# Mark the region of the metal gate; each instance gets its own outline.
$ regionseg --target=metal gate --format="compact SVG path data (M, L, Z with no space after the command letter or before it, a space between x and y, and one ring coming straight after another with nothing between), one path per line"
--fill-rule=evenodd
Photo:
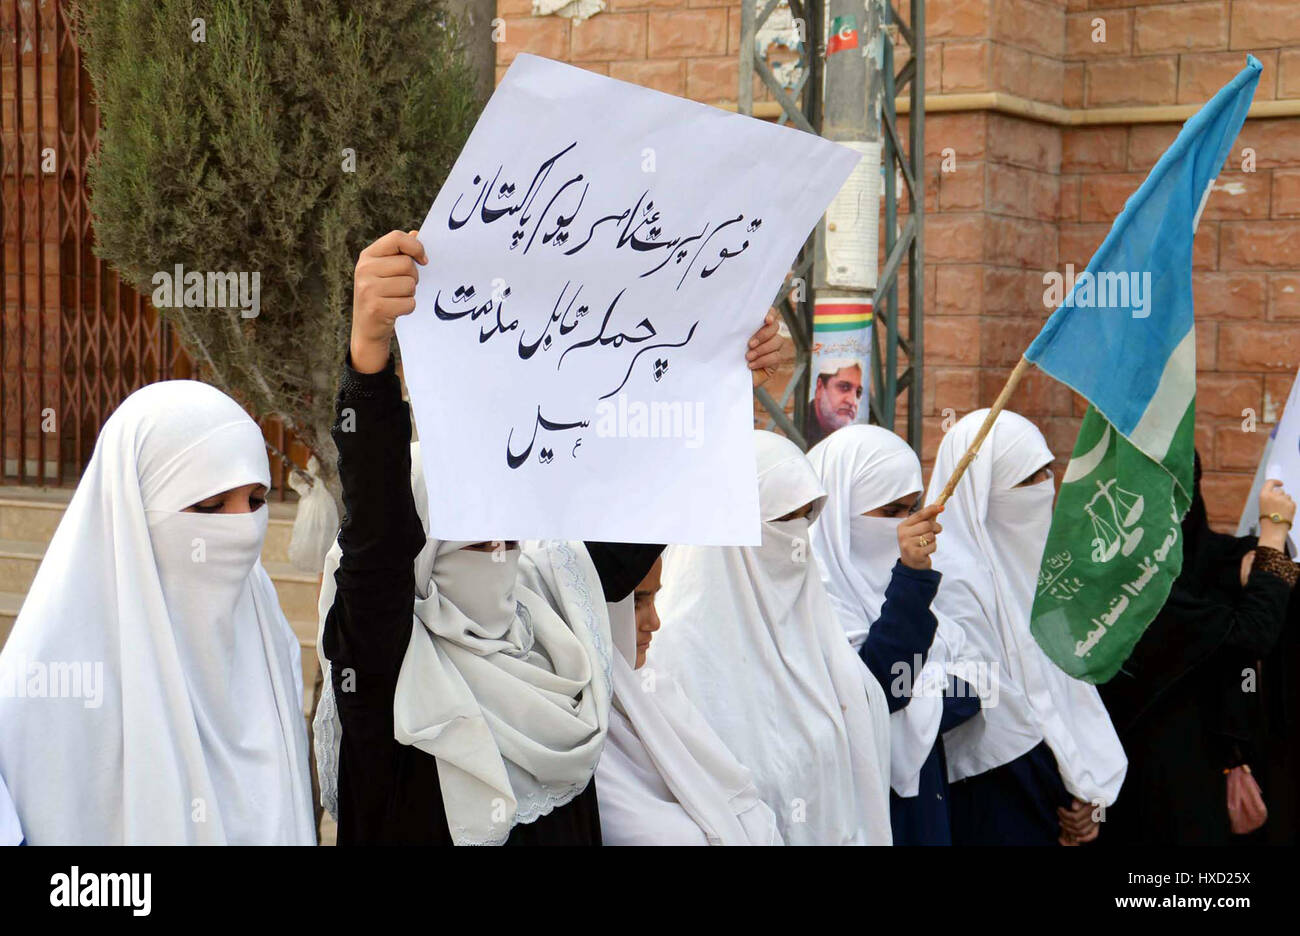
M3 255L0 259L0 278L3 282L3 326L0 330L0 433L3 482L60 484L75 481L89 458L101 424L126 395L151 381L192 375L190 363L159 314L95 256L85 176L87 161L96 148L98 115L72 31L70 10L64 0L1 0L0 119L0 183L3 201Z
M156 310L95 255L85 168L97 145L99 115L76 42L68 0L0 0L0 199L2 206L3 251L0 261L0 484L75 484L90 457L102 424L126 395L153 381L199 376L173 332ZM269 447L273 488L285 499L287 467L306 464L307 452L274 416L260 420Z

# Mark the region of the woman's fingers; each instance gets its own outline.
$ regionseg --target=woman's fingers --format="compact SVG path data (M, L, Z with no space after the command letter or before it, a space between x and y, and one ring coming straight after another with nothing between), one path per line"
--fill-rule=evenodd
M403 254L412 258L421 264L427 263L427 255L415 231L405 232L394 230L380 238L365 248L362 252L361 257L382 257Z
M766 352L759 356L754 357L754 352L750 352L747 356L748 360L748 365L751 370L779 367L784 361L781 351L777 350Z
M929 519L919 512L907 518L900 525L900 536L916 536L927 535L932 537L942 532L943 526L935 520Z
M750 338L748 347L752 349L765 342L778 333L778 316L774 310L769 309L763 323Z
M397 297L413 297L415 293L416 281L414 277L408 276L387 276L377 278L375 282L376 293L378 297L390 298Z
M380 298L375 300L374 307L377 314L390 321L413 312L415 308L415 301L413 297L405 297L401 298Z
M761 358L770 357L774 358L774 363L779 364L781 360L789 341L774 331L772 336L759 339L757 344L754 344L755 339L751 339L750 346L746 353L746 359L751 362L751 366Z
M395 254L384 256L366 257L358 263L358 274L367 276L382 277L404 276L413 277L418 281L419 273L419 267L415 259L404 254Z

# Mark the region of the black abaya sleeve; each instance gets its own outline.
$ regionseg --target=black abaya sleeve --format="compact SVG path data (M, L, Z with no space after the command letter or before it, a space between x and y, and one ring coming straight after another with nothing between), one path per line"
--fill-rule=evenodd
M346 363L336 404L337 418L331 432L339 453L338 466L345 510L338 538L343 551L335 578L337 594L324 634L326 654L331 660L352 667L358 675L394 683L410 637L414 591L413 562L426 541L410 487L410 420L408 404L401 397L400 386L391 357L386 369L376 374L359 374Z
M1271 653L1287 621L1286 611L1296 576L1293 567L1283 574L1272 571L1276 565L1293 566L1283 554L1268 547L1257 546L1255 560L1241 599L1237 604L1227 639L1228 646L1254 657L1264 657Z
M1118 674L1099 688L1117 729L1123 734L1159 699L1186 675L1204 665L1223 650L1240 651L1253 656L1267 655L1284 626L1291 586L1273 573L1253 570L1245 588L1221 586L1203 591L1192 591L1185 576L1176 581L1164 607L1144 633Z
M399 830L417 839L445 832L433 758L415 759L394 740L393 701L398 675L411 634L414 593L413 560L426 543L410 486L410 417L391 358L386 370L368 376L345 366L337 400L337 420L331 432L339 453L339 473L343 491L344 515L339 535L342 554L335 576L337 591L323 630L323 651L331 663L333 686L342 729L338 780L339 844L392 841ZM409 775L414 768L427 772L417 810L403 808L404 788L416 788Z

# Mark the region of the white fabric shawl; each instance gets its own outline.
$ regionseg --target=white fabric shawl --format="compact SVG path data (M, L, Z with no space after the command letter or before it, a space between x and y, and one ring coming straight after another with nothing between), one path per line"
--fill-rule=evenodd
M211 386L191 381L167 381L147 386L128 397L104 425L89 465L49 545L0 661L0 773L8 783L27 841L32 844L315 843L298 643L279 608L274 587L258 559L267 525L267 507L237 515L185 513L185 507L236 486L270 481L262 432L235 402ZM48 671L51 681L66 665L82 668L81 697L31 698L33 675ZM26 676L27 696L14 695L12 681ZM100 698L85 699L87 682L99 682Z
M855 651L861 647L872 624L878 619L899 551L896 531L902 519L866 517L862 514L923 489L921 465L913 450L894 433L878 426L850 425L833 433L807 453L828 494L826 505L811 529L812 547L827 594ZM891 785L898 796L917 796L920 770L935 745L942 715L942 696L949 673L961 677L974 658L959 626L937 611L938 627L920 674L910 673L912 697L906 707L890 714Z
M1043 550L1051 522L1054 487L1050 480L1022 488L1014 486L1053 459L1040 431L1024 417L1003 410L945 509L933 564L945 575L934 606L960 624L979 655L998 664L998 703L944 735L950 779L959 780L1006 764L1046 739L1066 787L1072 795L1086 802L1114 803L1128 766L1125 754L1095 686L1069 677L1048 659L1030 633L1029 620ZM988 411L980 409L957 422L941 441L927 499L935 500L978 431Z
M609 739L597 767L597 787L603 842L609 845L782 845L773 811L760 799L750 771L740 765L668 673L647 665L636 671L620 653L613 654L614 702L610 717ZM608 606L615 635L635 628L633 598Z
M449 830L456 845L502 844L516 824L531 822L574 799L590 782L606 738L611 694L609 620L597 572L583 544L553 541L493 552L463 550L464 543L429 539L415 561L416 592L411 636L398 679L394 701L395 739L435 757ZM315 722L323 805L335 812L338 745L341 737L327 661L322 657L325 688ZM341 551L337 542L327 558L319 608L321 629L336 592L334 577ZM428 503L417 442L412 445L412 487L421 522L428 528Z
M817 512L826 496L805 456L788 440L769 432L755 431L763 539L760 547L671 547L665 555L662 591L657 603L663 626L650 648L648 665L672 675L727 747L752 773L761 797L775 813L782 838L788 844L890 844L891 838L888 804L889 738L885 695L846 640L818 577L807 542L809 517L782 522L777 519L811 502Z

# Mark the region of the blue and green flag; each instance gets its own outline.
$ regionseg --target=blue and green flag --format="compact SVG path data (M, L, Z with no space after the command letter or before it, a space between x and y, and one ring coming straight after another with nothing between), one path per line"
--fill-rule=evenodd
M1122 211L1086 269L1071 284L1058 277L1052 303L1061 302L1025 355L1032 363L1084 396L1089 403L1057 500L1032 610L1031 630L1043 651L1069 675L1091 682L1105 682L1117 672L1166 600L1182 563L1181 520L1190 504L1193 474L1196 371L1192 284L1193 237L1205 202L1246 117L1262 69L1259 60L1248 55L1246 67L1189 120Z

